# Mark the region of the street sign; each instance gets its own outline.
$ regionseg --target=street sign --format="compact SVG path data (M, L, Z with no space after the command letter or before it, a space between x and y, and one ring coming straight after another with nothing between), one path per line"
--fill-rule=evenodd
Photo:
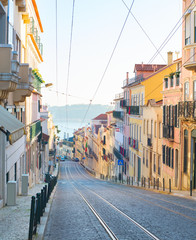
M123 166L124 164L123 160L118 160L118 165Z

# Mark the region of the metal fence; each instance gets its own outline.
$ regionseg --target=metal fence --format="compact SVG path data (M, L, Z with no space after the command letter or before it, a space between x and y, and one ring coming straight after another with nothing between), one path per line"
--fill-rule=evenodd
M37 225L40 224L40 220L43 215L45 211L45 209L51 194L57 182L57 177L59 176L50 176L50 178L48 182L48 185L45 185L41 191L41 192L36 194L36 198L35 196L32 196L31 203L30 219L29 226L29 233L28 240L32 240L33 239L33 235L35 235L37 231Z

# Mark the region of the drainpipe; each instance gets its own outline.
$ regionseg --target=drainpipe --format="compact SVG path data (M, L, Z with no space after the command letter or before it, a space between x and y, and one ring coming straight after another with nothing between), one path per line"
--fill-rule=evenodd
M6 188L5 184L6 186L6 178L5 161L5 148L6 148L5 146L7 133L1 128L0 129L0 191L1 189L0 193L2 197L3 201L3 206L5 205L6 199L5 188Z

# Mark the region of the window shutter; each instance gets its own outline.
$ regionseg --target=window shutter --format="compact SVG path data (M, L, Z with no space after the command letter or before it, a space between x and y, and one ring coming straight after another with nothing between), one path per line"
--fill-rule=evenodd
M162 149L162 155L163 159L161 160L163 160L163 164L165 164L165 146L163 144Z
M165 112L166 106L164 104L163 109L163 125L165 125L165 114L166 110Z
M177 116L178 118L177 113L177 105L175 105L175 109L174 118L175 118L174 125L176 128L178 126L177 121L178 121Z
M174 168L174 163L173 165L174 161L174 149L172 149L172 158L171 167Z

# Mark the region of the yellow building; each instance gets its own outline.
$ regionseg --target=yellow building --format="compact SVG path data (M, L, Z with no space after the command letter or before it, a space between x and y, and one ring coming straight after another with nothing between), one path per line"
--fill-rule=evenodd
M146 64L136 64L134 71L136 76L131 79L127 78L126 82L124 82L124 92L128 90L130 94L124 94L129 97L125 98L126 104L126 114L129 119L129 131L130 129L129 137L129 176L133 177L135 181L139 182L141 181L142 167L143 150L142 139L142 131L143 113L142 106L147 104L148 100L153 99L155 100L155 102L162 100L163 79L165 75L167 75L172 72L175 72L175 64L172 64L172 60L171 53L168 53L168 65Z

